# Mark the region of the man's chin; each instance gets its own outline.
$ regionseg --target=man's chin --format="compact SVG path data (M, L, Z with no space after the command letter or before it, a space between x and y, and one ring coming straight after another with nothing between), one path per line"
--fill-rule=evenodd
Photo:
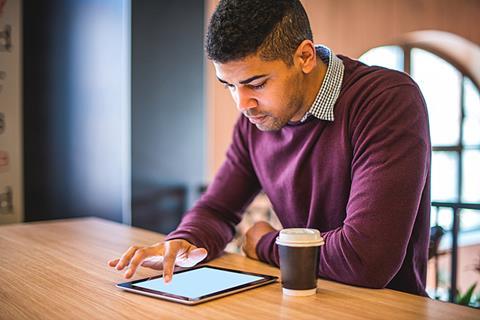
M257 124L256 126L258 130L259 129L260 131L267 132L272 131L276 131L276 129L271 128L267 126Z
M265 122L267 123L261 123L255 124L258 130L266 132L274 131L278 131L284 127L284 124L282 125L278 123L271 123Z

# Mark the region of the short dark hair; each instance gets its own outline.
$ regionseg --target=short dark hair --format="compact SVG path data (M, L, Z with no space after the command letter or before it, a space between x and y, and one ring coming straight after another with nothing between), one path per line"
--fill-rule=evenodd
M242 59L257 52L262 60L269 61L281 59L288 65L293 65L293 55L301 42L307 39L313 41L312 33L307 15L299 0L221 0L209 22L205 45L208 58L216 62L223 63Z

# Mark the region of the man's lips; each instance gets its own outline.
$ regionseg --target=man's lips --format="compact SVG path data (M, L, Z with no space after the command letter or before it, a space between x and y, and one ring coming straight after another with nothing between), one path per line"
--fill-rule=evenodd
M265 115L263 116L257 116L251 117L253 116L247 116L250 122L256 124L262 123L266 118L267 116Z

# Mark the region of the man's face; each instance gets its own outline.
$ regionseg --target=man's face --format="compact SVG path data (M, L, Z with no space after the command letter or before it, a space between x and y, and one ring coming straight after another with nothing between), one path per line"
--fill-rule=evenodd
M262 131L280 130L289 121L299 121L305 113L303 86L302 87L303 74L299 68L294 65L289 66L281 60L269 61L263 61L255 54L242 60L223 63L214 62L217 78L229 89L238 109L253 123Z

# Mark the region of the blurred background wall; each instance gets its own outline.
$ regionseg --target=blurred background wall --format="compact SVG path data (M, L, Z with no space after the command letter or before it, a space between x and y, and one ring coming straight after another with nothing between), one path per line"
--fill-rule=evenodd
M13 223L23 221L23 177L22 110L22 37L22 11L20 2L7 2L0 0L0 223Z
M93 215L121 222L130 212L128 199L130 175L130 145L129 134L130 56L129 51L130 25L128 1L106 0L67 1L63 0L48 0L44 1L23 1L23 124L25 221L30 221Z
M198 188L205 183L206 151L204 92L203 28L204 24L204 2L197 0L167 1L147 0L133 0L132 5L132 88L131 111L132 219L134 225L146 227L158 226L157 231L168 232L176 227L184 211L193 204L198 195Z
M192 204L205 180L205 131L203 54L204 2L195 0L169 1L141 0L24 0L23 5L23 100L25 221L91 216L96 216L147 228L165 233L175 228L186 208Z

